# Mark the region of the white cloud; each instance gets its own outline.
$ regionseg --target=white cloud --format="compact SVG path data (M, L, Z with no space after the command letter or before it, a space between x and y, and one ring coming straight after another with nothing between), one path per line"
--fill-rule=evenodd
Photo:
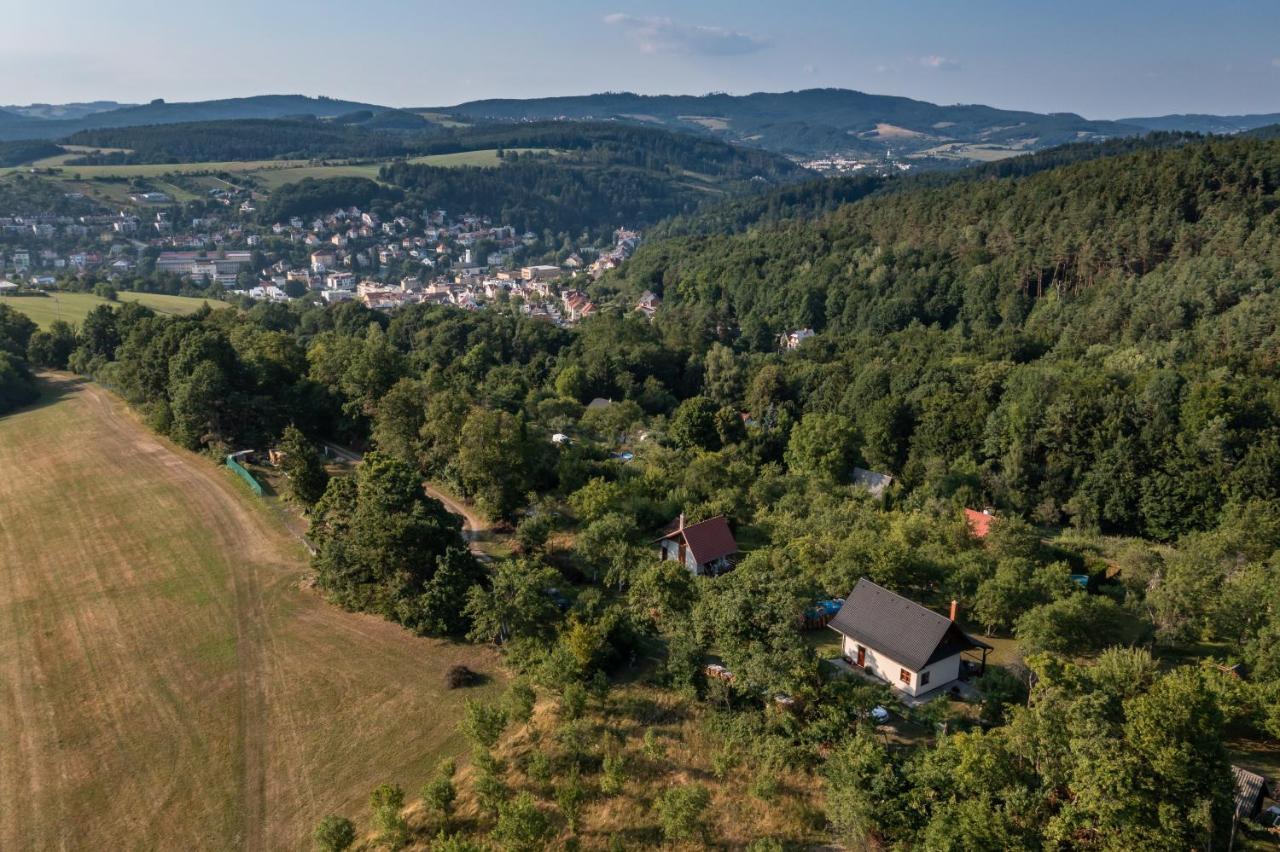
M623 29L643 53L664 53L715 56L744 55L761 51L771 45L767 38L714 26L696 26L681 24L665 17L643 17L614 12L604 18L605 23Z
M919 61L921 65L932 70L949 71L959 70L962 67L958 61L943 56L935 55L920 57Z

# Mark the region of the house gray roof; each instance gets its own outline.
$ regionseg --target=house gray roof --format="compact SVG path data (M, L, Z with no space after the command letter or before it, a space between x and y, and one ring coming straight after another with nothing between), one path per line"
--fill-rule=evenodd
M1232 772L1235 789L1234 797L1236 814L1251 819L1258 811L1263 797L1269 794L1265 778L1251 771L1232 765Z
M841 633L889 657L912 670L919 671L931 663L973 648L990 647L970 636L951 620L908 599L881 587L866 578L861 578L829 626Z

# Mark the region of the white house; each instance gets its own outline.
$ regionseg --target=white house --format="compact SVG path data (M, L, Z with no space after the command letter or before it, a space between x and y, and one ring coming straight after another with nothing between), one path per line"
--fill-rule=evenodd
M694 575L718 575L734 567L730 557L739 552L737 543L724 516L717 516L688 526L682 512L679 517L655 543L659 545L660 559L681 562Z
M886 682L896 690L913 697L949 688L960 678L962 653L973 650L982 650L983 668L989 646L967 634L955 621L955 601L949 619L862 577L828 626L842 636L842 654L848 663Z

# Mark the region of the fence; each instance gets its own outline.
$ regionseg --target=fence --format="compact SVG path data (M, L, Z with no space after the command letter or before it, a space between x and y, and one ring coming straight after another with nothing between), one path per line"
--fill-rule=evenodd
M261 498L264 494L262 487L252 474L236 460L236 454L226 456L226 465L246 482L254 493Z

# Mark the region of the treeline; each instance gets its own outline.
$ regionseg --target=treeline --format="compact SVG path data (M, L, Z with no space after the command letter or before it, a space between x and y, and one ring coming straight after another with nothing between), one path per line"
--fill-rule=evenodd
M542 122L525 124L482 125L449 131L445 137L427 142L427 153L451 153L471 150L525 148L573 152L573 160L602 164L623 165L657 171L679 169L726 179L743 180L758 176L771 182L805 175L804 170L778 154L728 144L692 134L615 122Z
M1280 146L1241 139L1206 142L1064 167L1021 179L967 181L936 189L894 193L847 206L827 218L738 235L685 238L648 244L597 293L655 291L665 300L663 324L722 340L742 360L776 349L780 332L809 327L825 333L776 369L804 411L846 417L865 448L861 461L897 476L906 488L933 490L963 474L976 483L973 499L1007 507L1046 523L1075 522L1163 538L1212 526L1229 501L1275 496L1280 466L1275 279L1280 263L1275 194L1280 182Z
M369 209L382 203L398 201L404 197L403 192L366 178L344 177L324 179L307 178L295 183L287 184L274 191L262 206L259 215L263 222L275 222L287 220L294 216L308 216L321 213L329 213L336 209L352 206Z
M32 338L37 332L37 326L28 317L6 304L0 304L0 417L35 400L39 394L27 360L27 354Z
M26 164L41 159L58 155L62 153L62 148L52 142L36 140L22 141L0 142L0 167L10 167Z
M306 120L241 119L132 127L83 130L68 138L68 144L124 150L105 153L88 153L69 162L67 166L84 165L154 164L284 159L375 159L406 156L421 152L425 128L415 137L371 131L356 125Z

